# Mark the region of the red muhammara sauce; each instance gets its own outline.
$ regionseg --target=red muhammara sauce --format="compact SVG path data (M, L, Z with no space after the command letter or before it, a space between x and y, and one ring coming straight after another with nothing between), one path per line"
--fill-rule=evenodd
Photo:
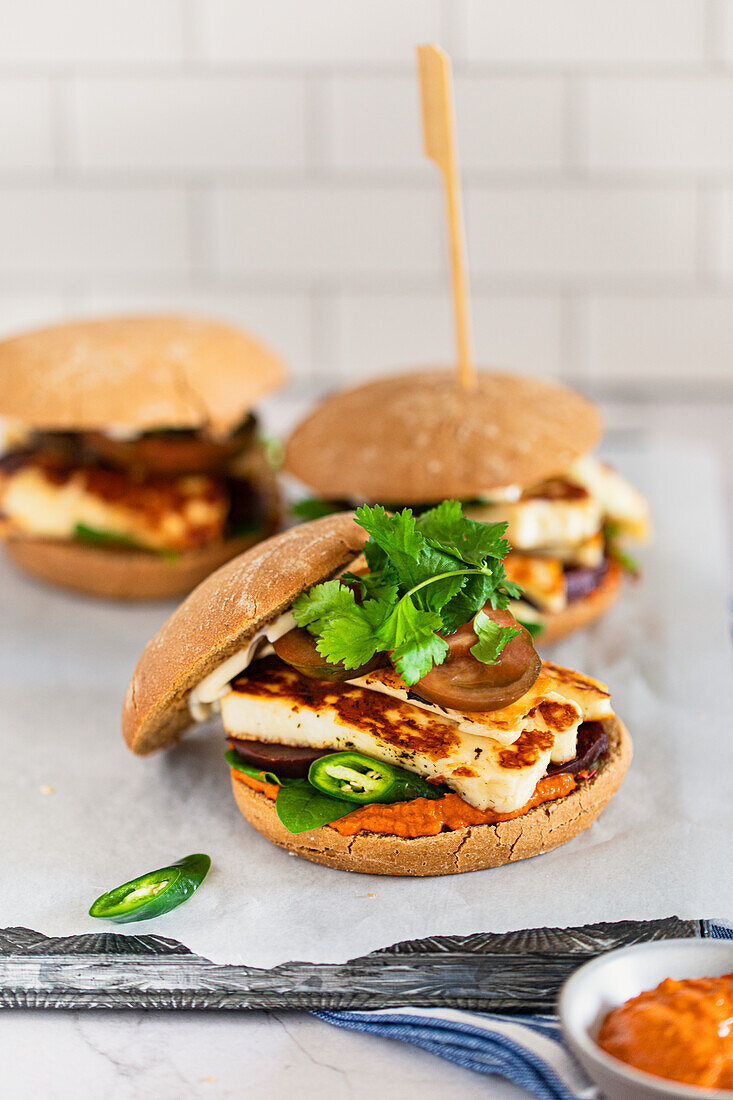
M597 1042L604 1051L637 1069L673 1081L707 1088L733 1089L733 973L718 977L678 980L667 978L654 989L632 998L611 1012L602 1022Z

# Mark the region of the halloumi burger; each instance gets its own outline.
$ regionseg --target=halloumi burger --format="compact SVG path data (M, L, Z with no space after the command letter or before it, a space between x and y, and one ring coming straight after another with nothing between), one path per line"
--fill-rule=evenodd
M618 790L631 759L631 740L622 722L615 716L605 684L538 658L530 635L505 608L519 590L503 575L504 527L466 519L457 501L448 501L416 518L409 510L391 515L378 506L315 520L271 538L220 569L193 592L145 648L128 688L122 715L123 734L131 750L142 755L174 743L191 724L220 715L230 747L226 753L235 799L244 817L273 843L313 862L345 870L394 875L440 875L497 866L550 850L589 826Z
M305 519L365 503L426 508L446 497L461 499L467 515L489 522L505 522L513 551L505 563L507 576L523 587L523 597L509 606L518 619L549 643L598 618L618 596L623 573L637 571L623 544L627 538L645 540L649 530L648 506L640 493L619 474L592 454L603 430L597 407L571 389L539 379L479 371L474 389L463 389L453 371L429 370L390 376L328 397L296 427L285 447L284 469L319 497L296 504L296 513Z
M283 382L283 366L271 352L242 332L222 324L177 317L130 317L69 323L23 334L0 343L0 415L5 421L5 448L0 460L0 533L10 557L22 568L50 582L87 593L125 599L162 598L186 594L214 569L277 529L281 509L276 479L259 438L252 405Z

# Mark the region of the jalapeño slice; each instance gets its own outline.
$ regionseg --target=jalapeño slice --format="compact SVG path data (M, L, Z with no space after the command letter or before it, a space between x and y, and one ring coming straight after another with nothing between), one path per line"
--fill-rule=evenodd
M152 871L127 882L103 894L95 900L89 910L89 916L124 923L147 920L167 913L186 901L201 885L211 866L211 858L207 855L199 853L190 855L169 866Z
M420 797L439 799L445 792L416 774L357 752L340 752L321 757L311 765L308 776L309 782L319 791L330 796L359 804L392 803L411 800Z

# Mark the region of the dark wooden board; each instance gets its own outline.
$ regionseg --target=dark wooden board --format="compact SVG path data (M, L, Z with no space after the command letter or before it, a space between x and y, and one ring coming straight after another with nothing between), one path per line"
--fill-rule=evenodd
M460 1008L467 1010L518 1013L553 1013L558 990L570 973L588 959L613 948L645 941L683 937L709 937L710 929L707 921L685 921L673 917L658 921L607 923L567 929L533 929L501 934L477 934L465 937L440 937L404 942L342 964L316 964L292 961L270 969L219 965L193 954L182 944L154 935L101 934L51 938L26 928L0 929L0 1007L148 1009L269 1009L352 1010L407 1006Z

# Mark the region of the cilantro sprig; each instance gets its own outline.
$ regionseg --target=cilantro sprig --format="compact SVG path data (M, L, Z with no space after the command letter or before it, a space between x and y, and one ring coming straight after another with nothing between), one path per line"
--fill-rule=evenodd
M389 651L394 666L406 684L412 685L445 660L449 647L444 637L472 618L479 641L470 650L479 661L495 664L507 642L519 632L517 628L500 626L481 610L488 603L493 609L505 609L509 599L521 596L521 589L506 579L502 560L511 549L504 536L507 524L486 524L464 517L459 501L446 501L416 517L410 508L391 514L380 505L360 507L355 519L370 534L364 550L369 572L324 582L303 593L292 606L296 622L317 638L317 650L331 663L340 663L353 670L368 662L378 652Z

